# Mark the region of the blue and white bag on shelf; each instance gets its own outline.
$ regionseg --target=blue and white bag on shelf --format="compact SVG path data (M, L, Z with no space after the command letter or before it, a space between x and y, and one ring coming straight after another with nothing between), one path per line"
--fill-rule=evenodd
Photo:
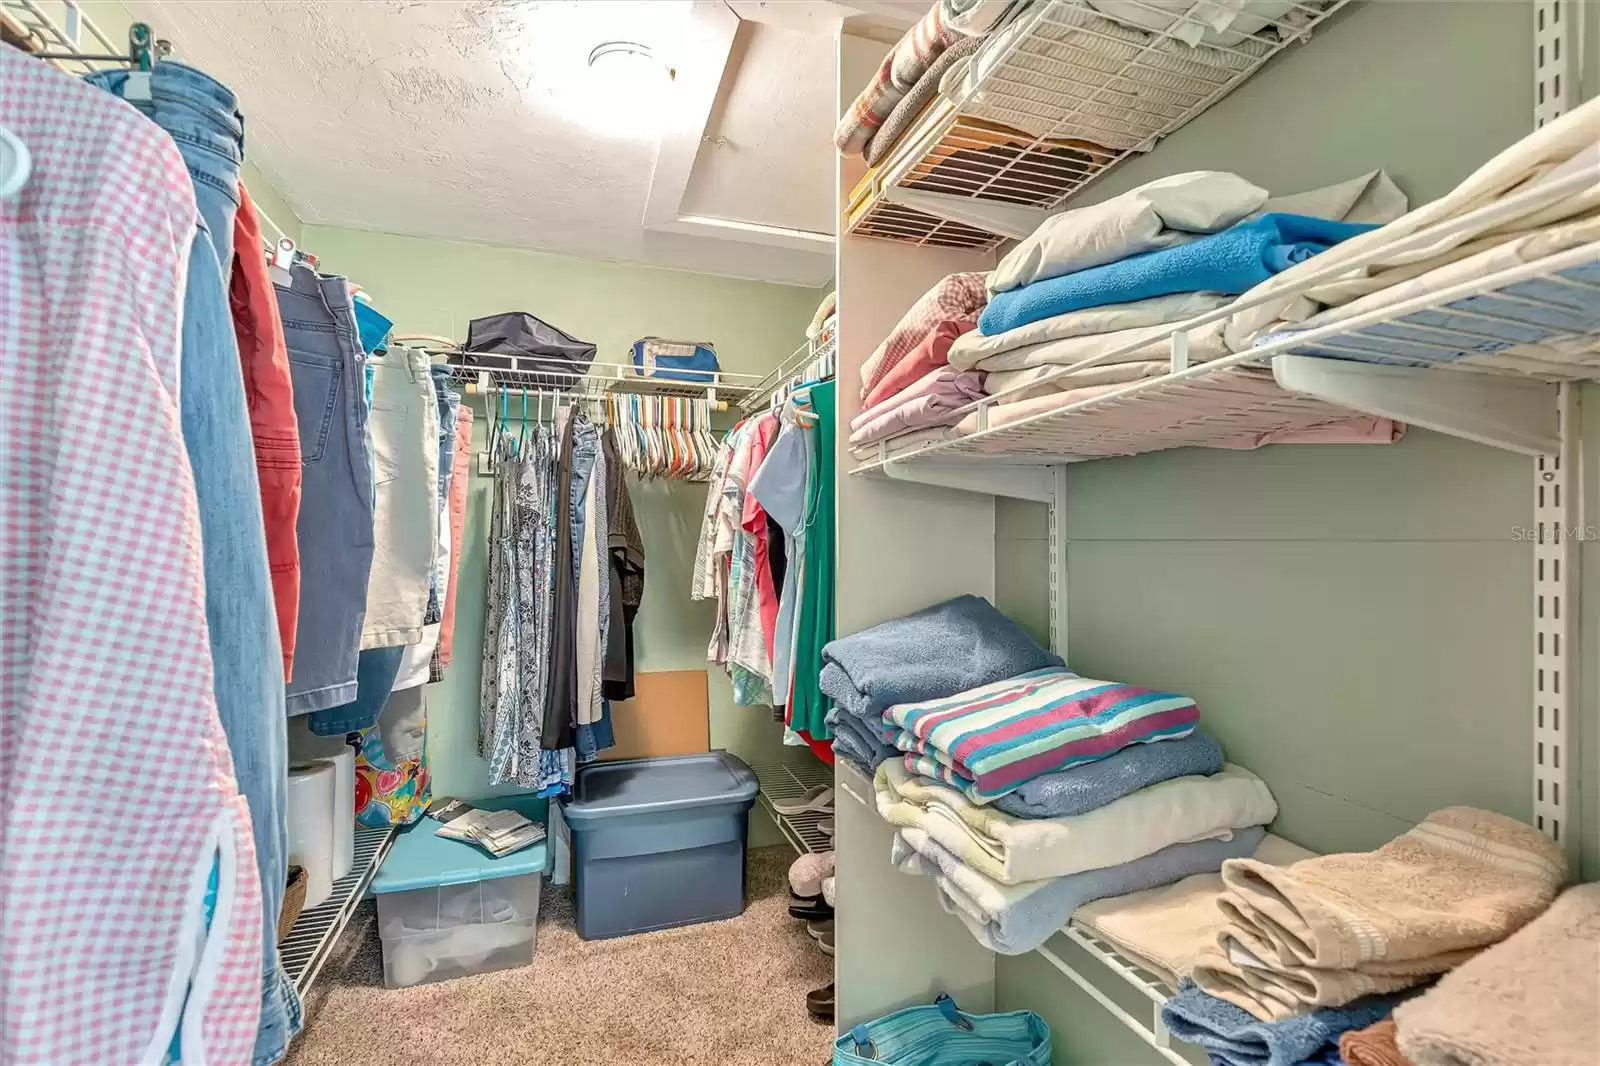
M932 1005L910 1007L855 1027L836 1040L832 1066L1051 1066L1051 1030L1037 1013L1026 1011L982 1015L962 1013L948 994L941 994Z
M720 368L714 346L708 342L676 341L653 337L647 337L635 342L632 354L634 373L638 377L694 383L714 383Z

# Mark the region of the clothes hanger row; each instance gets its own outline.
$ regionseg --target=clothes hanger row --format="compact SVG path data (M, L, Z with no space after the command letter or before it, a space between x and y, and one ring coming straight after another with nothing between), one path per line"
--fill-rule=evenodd
M711 431L711 404L705 399L688 397L611 393L604 398L620 460L642 476L694 481L709 481L719 446Z

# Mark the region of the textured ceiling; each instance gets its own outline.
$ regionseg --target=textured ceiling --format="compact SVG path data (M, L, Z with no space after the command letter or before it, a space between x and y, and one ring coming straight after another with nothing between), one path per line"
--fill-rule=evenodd
M246 115L247 155L309 223L517 246L563 254L805 284L820 284L831 275L831 248L812 250L646 229L643 221L656 158L658 117L686 104L685 75L693 64L727 64L683 198L681 214L825 233L832 230L833 43L829 35L750 21L739 24L731 52L699 53L690 3L670 0L521 0L304 2L128 0L127 7L175 43L178 57L213 74L237 92ZM680 76L617 98L598 91L586 59L593 45L618 37L643 41L678 63Z

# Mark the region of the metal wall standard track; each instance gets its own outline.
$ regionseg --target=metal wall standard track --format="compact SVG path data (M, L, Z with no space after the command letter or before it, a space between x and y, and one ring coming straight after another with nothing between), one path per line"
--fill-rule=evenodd
M758 802L799 854L821 853L833 850L833 836L822 831L820 823L832 817L831 813L812 812L790 815L778 813L772 802L796 799L811 787L833 784L831 769L818 761L810 764L791 765L769 764L753 766L759 785Z

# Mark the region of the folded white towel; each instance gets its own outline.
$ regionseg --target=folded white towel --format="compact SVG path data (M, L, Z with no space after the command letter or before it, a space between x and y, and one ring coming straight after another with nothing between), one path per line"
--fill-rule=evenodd
M1142 789L1086 814L1056 819L1021 819L972 802L962 792L910 773L901 762L891 760L879 766L874 783L879 813L893 825L920 828L971 867L1004 884L1058 877L1130 862L1175 843L1228 836L1232 830L1269 823L1278 811L1266 784L1246 769L1228 764L1218 775L1177 778Z

